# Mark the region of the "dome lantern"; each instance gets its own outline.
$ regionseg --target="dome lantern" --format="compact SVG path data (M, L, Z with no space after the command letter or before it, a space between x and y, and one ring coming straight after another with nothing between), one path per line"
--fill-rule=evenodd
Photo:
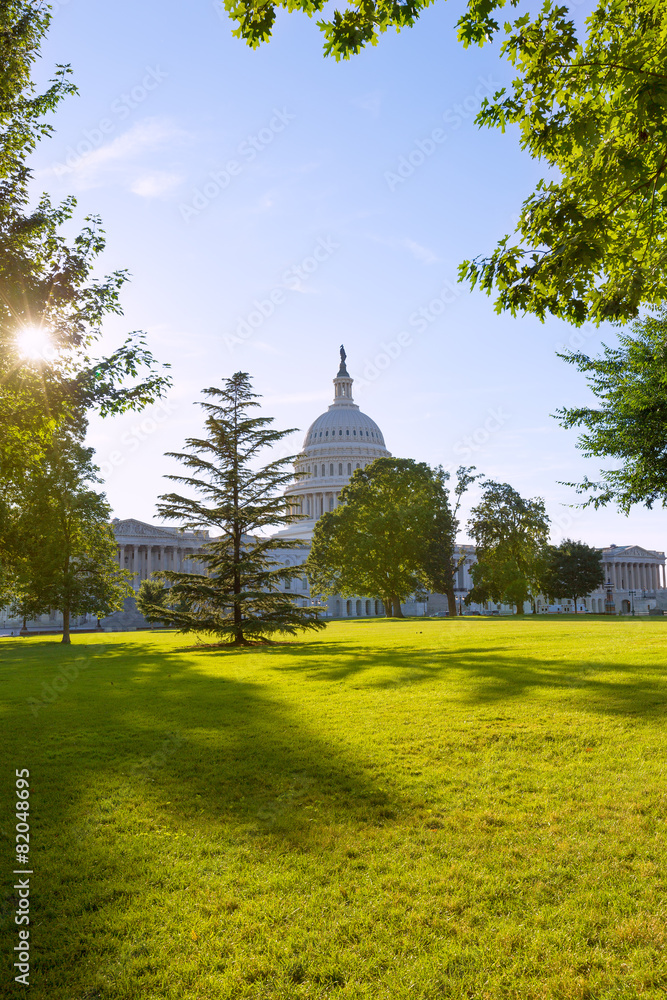
M333 381L335 389L334 392L334 403L331 405L348 405L353 404L352 391L353 380L348 373L346 366L346 353L343 345L340 346L340 365L338 373Z

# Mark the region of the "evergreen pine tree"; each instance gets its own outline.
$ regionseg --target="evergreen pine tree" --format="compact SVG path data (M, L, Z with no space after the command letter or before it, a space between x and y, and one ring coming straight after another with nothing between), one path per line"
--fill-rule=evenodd
M162 617L182 632L210 633L227 638L232 645L246 645L276 633L296 634L299 630L324 628L315 608L298 606L296 596L281 589L286 582L304 573L301 567L278 565L276 550L303 547L304 542L268 538L263 532L286 526L298 519L282 491L295 476L290 467L294 455L259 464L261 453L293 431L272 429L273 418L252 416L250 411L259 406L247 373L237 372L220 387L203 390L207 400L200 403L206 414L206 438L189 438L182 453L168 453L186 466L188 473L167 477L194 491L194 498L171 493L162 496L158 509L162 518L179 521L187 529L221 529L221 535L204 544L194 559L206 566L206 573L163 572L159 575L170 584L167 614ZM150 609L160 621L160 607Z

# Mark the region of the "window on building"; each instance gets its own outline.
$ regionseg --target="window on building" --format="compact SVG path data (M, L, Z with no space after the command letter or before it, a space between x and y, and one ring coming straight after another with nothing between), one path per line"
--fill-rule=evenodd
M340 477L343 473L343 464L341 463L339 463L338 473Z
M334 465L332 462L330 465L330 476L333 476L334 474Z
M350 432L348 428L346 431L346 435L349 436Z
M308 588L308 582L307 577L303 577L302 580L302 590L307 592Z
M356 463L356 469L360 469L360 463Z
M291 588L291 581L290 579L286 579L285 581L285 585L284 589L286 590L290 590Z
M347 474L350 475L352 474L352 467L351 463L348 463L347 468Z
M326 465L322 464L321 469L321 473L322 477L324 477L326 473L325 470L325 466Z
M334 498L332 495L329 499L329 511L333 511L334 507Z

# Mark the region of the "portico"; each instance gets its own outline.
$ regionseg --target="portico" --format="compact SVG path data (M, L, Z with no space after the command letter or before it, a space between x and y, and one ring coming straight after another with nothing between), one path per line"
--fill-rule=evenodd
M134 519L120 520L116 518L112 523L118 547L117 556L119 567L133 574L132 583L135 591L139 589L142 581L150 578L154 573L164 570L183 572L203 572L205 567L195 556L209 537L207 531L190 532L154 526Z

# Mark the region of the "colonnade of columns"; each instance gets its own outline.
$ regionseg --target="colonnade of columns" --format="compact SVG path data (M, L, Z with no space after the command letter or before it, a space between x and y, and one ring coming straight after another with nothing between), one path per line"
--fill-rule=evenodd
M120 568L129 570L133 575L133 587L138 590L142 580L149 579L152 574L160 570L199 573L205 572L205 564L196 559L188 558L196 553L196 549L192 547L182 547L170 545L155 545L147 544L122 544L118 546L117 556Z
M630 590L643 591L652 591L666 587L665 572L665 566L657 563L647 562L622 562L609 562L604 564L608 582L617 590L624 591Z
M299 513L310 518L317 518L325 512L333 510L338 506L338 502L340 491L326 491L310 493L306 495L298 496L293 498L293 509L294 513Z

